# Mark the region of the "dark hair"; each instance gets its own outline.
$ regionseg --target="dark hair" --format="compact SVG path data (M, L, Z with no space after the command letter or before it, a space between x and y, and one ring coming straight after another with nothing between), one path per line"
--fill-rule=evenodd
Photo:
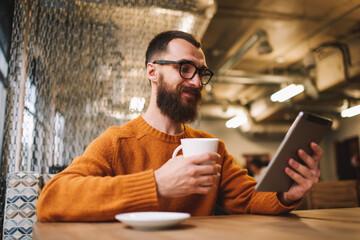
M168 43L172 40L178 38L183 39L187 41L196 47L199 48L201 47L201 43L192 35L188 33L180 31L174 30L170 31L163 32L155 36L150 42L147 49L146 54L145 67L146 67L148 63L154 55L159 53L166 52Z

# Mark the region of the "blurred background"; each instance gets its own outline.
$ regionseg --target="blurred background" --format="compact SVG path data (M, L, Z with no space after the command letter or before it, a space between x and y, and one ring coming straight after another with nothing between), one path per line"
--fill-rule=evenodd
M44 174L57 173L70 164L75 157L81 154L89 143L109 126L122 124L144 112L148 104L150 87L145 76L144 57L147 44L154 35L162 31L176 29L192 33L201 40L209 68L215 72L215 78L204 90L199 117L191 126L206 131L223 140L237 164L249 170L249 174L256 175L251 163L261 160L263 168L268 164L299 111L306 111L330 118L334 121L332 129L321 143L325 153L320 165L322 172L321 180L335 182L350 180L356 188L360 177L359 143L360 123L360 0L224 0L220 1L210 0L139 1L133 0L1 0L0 7L0 154L2 194L5 190L5 179L11 172L28 171Z
M358 106L360 102L360 35L360 1L251 1L217 1L217 11L210 23L202 39L204 49L209 67L216 71L216 80L206 88L201 109L201 125L226 140L229 150L241 164L246 164L243 156L252 152L256 155L261 151L272 156L291 123L300 110L307 111L328 117L334 120L333 129L321 144L325 151L325 156L322 162L323 179L331 179L346 178L339 165L350 164L348 159L358 152L360 127L360 116L345 117L344 110ZM273 93L285 88L290 91L282 95L295 95L288 99L272 100ZM240 126L236 127L236 131L225 127L226 122L237 115ZM348 146L348 142L352 142L353 147ZM351 177L355 177L355 169ZM348 157L344 152L350 152Z

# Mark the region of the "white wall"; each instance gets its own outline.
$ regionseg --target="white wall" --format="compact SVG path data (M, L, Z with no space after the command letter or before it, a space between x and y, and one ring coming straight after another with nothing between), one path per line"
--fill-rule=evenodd
M208 132L218 138L219 138L225 142L227 150L237 161L239 165L244 166L244 159L242 158L243 154L258 154L267 153L272 157L276 151L281 142L277 140L270 141L270 140L265 141L249 139L244 136L236 129L229 129L225 127L225 120L200 120L199 129ZM320 144L324 151L324 155L320 163L320 168L322 173L321 178L323 180L337 180L336 165L335 152L334 145L335 141L341 141L345 139L360 135L360 115L356 116L357 117L341 119L339 123L339 128L335 131L331 131Z
M240 166L244 166L243 154L269 154L271 158L277 149L281 142L282 141L265 141L248 139L243 135L236 129L232 129L226 128L225 124L226 120L200 120L199 130L200 129L207 132L224 141L227 151L233 156Z

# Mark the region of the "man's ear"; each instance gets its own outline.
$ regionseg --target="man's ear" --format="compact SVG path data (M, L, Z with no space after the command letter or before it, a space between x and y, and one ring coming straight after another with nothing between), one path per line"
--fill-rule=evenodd
M158 81L158 77L157 77L158 75L157 70L155 64L151 63L149 63L147 64L146 75L148 79L149 79L151 83L157 83Z

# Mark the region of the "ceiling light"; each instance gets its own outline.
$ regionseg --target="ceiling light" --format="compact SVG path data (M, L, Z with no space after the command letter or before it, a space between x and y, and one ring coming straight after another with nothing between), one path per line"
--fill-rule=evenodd
M292 84L288 86L271 95L270 99L271 99L272 102L283 102L299 94L304 91L304 86L302 85L298 85Z
M248 121L246 114L243 112L240 113L236 116L226 122L226 127L229 128L236 128L244 124Z
M356 106L346 109L341 112L341 115L343 118L348 117L352 117L356 115L360 114L360 105L356 105Z

